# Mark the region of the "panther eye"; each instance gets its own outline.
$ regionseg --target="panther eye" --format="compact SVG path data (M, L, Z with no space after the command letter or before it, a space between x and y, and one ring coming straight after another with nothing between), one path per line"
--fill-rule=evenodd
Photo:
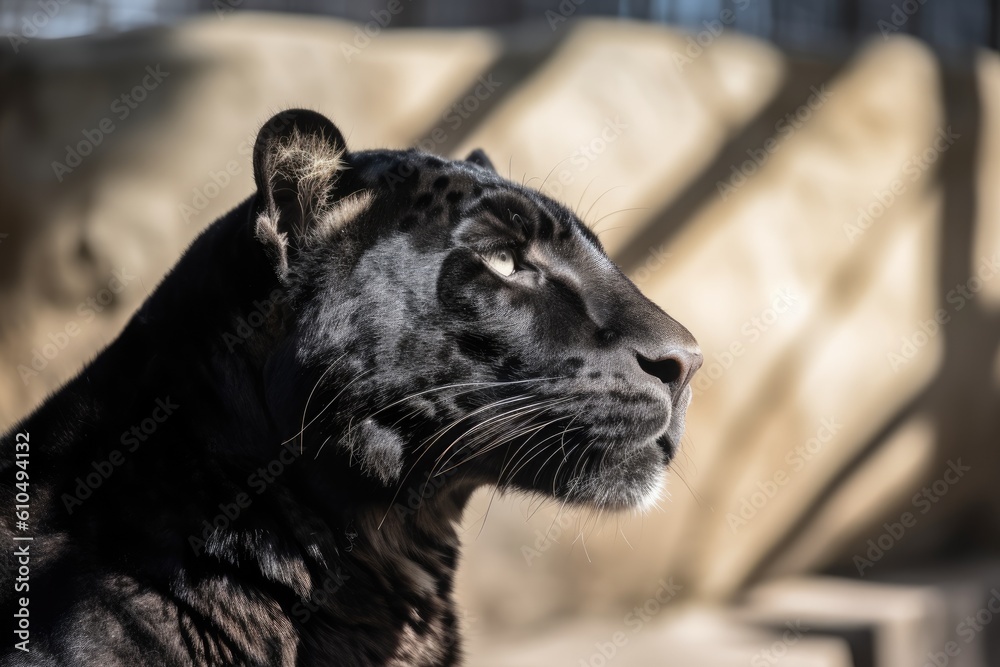
M515 270L515 263L513 251L502 249L483 255L484 259L491 268L505 277L512 275Z

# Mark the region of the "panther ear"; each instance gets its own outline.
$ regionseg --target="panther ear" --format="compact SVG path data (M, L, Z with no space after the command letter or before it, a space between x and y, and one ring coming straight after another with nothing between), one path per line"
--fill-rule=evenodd
M477 165L491 171L496 172L496 170L492 162L482 149L478 148L475 149L467 156L466 161Z
M366 207L369 200L366 192L343 199L337 189L337 182L347 164L346 144L341 132L329 119L316 112L299 109L282 111L270 119L258 133L253 152L253 168L258 198L255 213L255 236L265 247L280 277L287 276L289 256L340 228L346 220L360 212L357 206Z

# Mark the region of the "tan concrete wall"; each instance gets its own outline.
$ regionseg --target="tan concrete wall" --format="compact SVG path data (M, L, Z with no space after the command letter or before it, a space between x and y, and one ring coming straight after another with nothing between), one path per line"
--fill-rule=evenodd
M857 575L858 557L907 511L914 523L861 577L881 578L916 560L942 562L972 544L994 554L996 533L1000 280L979 267L1000 253L999 131L1000 57L984 52L973 61L941 63L923 44L903 38L872 41L837 63L797 61L759 41L726 33L686 62L686 36L663 26L590 21L537 31L515 44L492 32L385 32L354 53L352 26L327 20L234 14L109 40L29 43L2 76L7 94L0 102L0 200L4 208L0 249L0 424L10 424L61 384L114 335L200 229L251 192L247 144L268 114L287 106L311 106L334 118L355 148L425 144L457 156L482 145L502 171L545 190L578 210L646 293L695 332L706 354L684 444L662 507L643 516L574 515L550 503L483 495L469 513L460 595L469 613L473 649L485 665L493 637L530 635L569 618L614 617L650 596L664 576L683 584L677 600L730 600L756 582L840 566ZM116 128L59 183L50 164L108 116ZM124 120L109 105L157 65L171 74ZM17 371L71 322L79 329L36 376ZM121 268L135 277L92 322L86 306ZM449 109L475 93L481 75L497 82L466 120ZM837 643L814 664L847 664ZM214 194L212 174L228 170L233 179ZM948 462L969 467L952 485ZM520 664L497 653L496 664Z

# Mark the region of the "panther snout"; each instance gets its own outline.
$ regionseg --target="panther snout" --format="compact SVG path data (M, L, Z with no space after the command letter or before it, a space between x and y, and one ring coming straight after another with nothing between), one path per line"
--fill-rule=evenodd
M657 378L670 389L672 394L676 396L687 386L696 371L701 367L703 359L700 349L696 345L689 348L678 348L672 349L663 354L651 359L638 352L636 354L639 366L644 372Z

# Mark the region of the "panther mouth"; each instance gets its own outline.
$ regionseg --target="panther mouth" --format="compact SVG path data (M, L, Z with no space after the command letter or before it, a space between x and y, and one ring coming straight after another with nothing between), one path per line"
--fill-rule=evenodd
M660 444L660 438L627 450L601 448L590 463L576 476L568 480L557 495L574 504L604 510L637 510L644 511L656 505L662 494L669 456Z
M560 495L575 503L600 509L645 511L655 506L662 496L669 467L679 452L684 432L686 411L691 397L690 389L686 388L665 405L662 426L653 432L642 435L634 433L635 439L627 438L621 441L607 440L593 444L591 459L581 464L579 475L568 481Z

